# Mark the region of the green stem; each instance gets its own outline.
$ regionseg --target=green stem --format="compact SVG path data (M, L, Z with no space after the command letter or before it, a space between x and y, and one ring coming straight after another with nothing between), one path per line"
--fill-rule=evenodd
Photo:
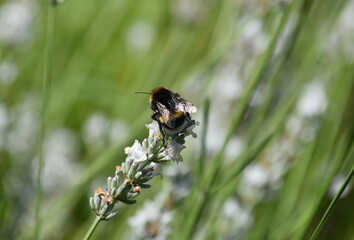
M101 218L100 217L96 217L94 222L92 224L90 228L86 234L84 238L84 240L86 240L90 239L93 233L97 227L99 223L101 220Z
M345 189L349 183L354 174L354 166L353 166L345 181L342 185L340 189L331 203L327 209L320 222L317 226L310 239L311 240L315 240L317 239L320 232L327 220L329 216L333 210L339 199L343 193Z
M52 60L53 38L54 30L55 10L55 6L49 3L48 6L48 14L47 19L46 34L44 67L42 85L42 96L41 119L39 137L39 159L37 175L37 186L35 208L35 224L34 239L40 239L41 219L41 210L43 190L42 184L43 172L45 161L44 145L44 141L46 130L46 119L47 107L49 103L49 87L51 80Z

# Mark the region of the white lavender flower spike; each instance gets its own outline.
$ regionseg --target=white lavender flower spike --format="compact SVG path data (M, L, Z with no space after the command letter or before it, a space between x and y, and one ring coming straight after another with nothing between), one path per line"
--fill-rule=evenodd
M164 136L161 134L159 124L155 121L145 126L149 129L149 136L140 143L137 139L131 147L124 148L124 152L128 155L122 165L116 167L115 176L107 178L107 187L105 190L98 188L93 197L90 198L90 205L99 220L109 220L117 215L115 208L116 203L134 204L137 201L133 199L139 195L143 189L151 187L147 182L156 176L162 175L163 166L169 162L182 162L183 158L180 152L187 147L184 146L186 136L191 135L196 138L196 133L193 133L193 128L198 124L193 119L180 132L172 136Z

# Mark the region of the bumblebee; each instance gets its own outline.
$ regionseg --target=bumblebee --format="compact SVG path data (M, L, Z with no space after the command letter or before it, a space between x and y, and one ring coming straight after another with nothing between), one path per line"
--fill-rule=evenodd
M153 113L151 117L159 123L160 129L164 138L165 134L171 136L178 134L183 131L189 124L194 123L190 116L190 113L194 113L198 110L192 103L184 99L177 93L173 92L167 88L161 87L156 87L151 91L150 98L150 103Z

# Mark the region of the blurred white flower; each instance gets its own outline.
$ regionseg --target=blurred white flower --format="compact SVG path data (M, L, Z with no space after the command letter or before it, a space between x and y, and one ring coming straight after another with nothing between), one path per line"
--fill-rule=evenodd
M224 155L233 160L241 154L244 148L244 144L243 140L239 137L238 136L234 136L229 142L226 149L225 153L226 154Z
M135 23L129 27L126 33L126 42L127 46L133 49L142 50L148 50L151 46L155 38L156 32L155 33L155 28L150 24L146 22L141 21Z
M69 187L74 185L77 177L77 173L80 171L78 163L76 162L77 158L78 147L78 141L74 133L67 129L62 129L56 130L48 135L45 142L45 154L44 177L43 186L46 194L52 196L56 194L61 194L61 190L67 189ZM35 164L38 164L38 161L35 161ZM37 166L34 168L37 169Z
M316 136L319 125L317 121L311 121L311 119L307 119L297 115L291 115L286 124L286 128L288 136L288 137L292 138L293 141L297 141L301 140L305 142L309 142L313 140Z
M253 221L253 217L251 211L246 206L242 206L237 199L233 198L228 198L225 202L222 208L218 224L220 233L223 239L240 239L247 229L251 226Z
M128 125L124 122L119 120L113 121L109 120L103 113L99 112L95 112L88 118L84 124L82 135L83 135L84 142L88 145L90 149L98 150L104 148L109 144L120 145L126 140L129 135L129 129Z
M354 0L346 1L346 6L343 6L342 11L335 26L332 28L333 30L329 37L324 46L326 50L333 54L339 54L340 58L344 58L346 60L350 62L354 61L354 50L353 43L352 39L354 38L354 23L353 19L354 11Z
M244 27L243 32L241 35L242 39L241 39L244 45L245 49L247 48L251 50L256 54L259 54L263 52L267 44L268 40L268 39L263 30L263 21L259 19L254 19L252 20L247 22Z
M193 176L191 176L191 168L184 164L179 166L173 165L168 166L165 170L164 175L167 176L168 181L169 185L165 185L165 187L169 193L170 197L174 200L172 201L177 202L186 197L189 195L190 191L193 186Z
M91 146L97 146L102 147L105 141L104 141L109 128L109 122L107 118L101 113L97 112L90 116L86 121L84 125L83 135L86 143Z
M238 187L238 192L243 199L248 202L249 206L255 204L262 200L265 195L266 191L266 187L270 182L270 171L259 164L251 164L244 170L242 176L241 181Z
M267 184L269 178L266 170L258 164L250 164L244 171L242 177L242 182L245 184L259 188L260 188Z
M16 106L12 108L10 114L11 118L11 127L8 133L7 148L14 159L22 161L29 161L30 154L36 152L36 145L37 133L39 125L39 121L37 112L35 112L36 100L33 96L25 96L25 98Z
M315 81L313 81L305 86L305 88L303 91L297 104L297 112L300 116L305 117L313 117L317 116L321 114L326 110L327 104L327 99L324 87L321 82Z
M8 1L1 7L0 12L0 43L11 45L16 44L20 44L28 40L31 35L33 19L35 10L33 2L29 1Z
M239 99L242 95L244 90L244 86L241 80L240 73L234 67L230 66L225 66L217 72L216 76L214 81L216 85L213 91L215 95L213 96L219 96L217 97L225 100L230 101L231 101Z
M161 204L157 201L147 201L137 212L134 216L130 218L128 222L132 229L132 233L133 235L131 239L150 239L163 240L167 239L168 235L170 232L170 225L173 218L173 214L169 211L165 210L161 208Z
M220 116L224 116L226 115L217 114L221 112L217 110L217 106L212 103L211 102L210 110L209 123L208 130L206 136L206 146L207 154L214 155L222 146L223 140L225 139L226 135L226 128L220 126L228 126L229 122L225 119L224 118L220 118Z
M296 115L291 115L287 121L286 124L286 130L290 137L294 138L298 136L303 128L304 123L304 119Z
M283 184L282 179L283 176L287 171L291 164L291 159L294 157L298 150L297 148L297 144L290 141L286 138L280 138L277 143L274 144L267 152L265 156L265 163L263 164L267 166L267 171L268 181L267 185L270 189L268 190L276 190L280 188Z
M230 118L226 117L219 117L222 116L229 116L235 100L242 94L243 88L239 81L236 71L228 70L223 68L215 77L214 85L210 89L210 96L213 96L213 101L210 102L209 119L208 125L208 130L206 136L206 142L208 154L213 155L220 149L225 138L227 133L227 129L221 126L228 126L230 123ZM236 91L234 95L231 92ZM232 91L226 90L231 88ZM226 88L224 85L224 82L226 84ZM223 85L225 88L223 90Z
M130 130L129 132L129 127L125 122L117 120L118 121L113 121L110 125L110 129L108 133L110 143L114 144L115 145L120 145L124 143L124 142L129 136Z
M198 0L175 0L171 1L171 10L175 17L184 22L193 23L199 21L201 18L205 9L203 2L204 1Z
M348 2L347 0L347 6L343 7L343 11L340 16L339 21L339 22L341 25L342 29L338 29L338 30L343 31L349 31L349 33L353 34L354 28L353 16L354 12L354 2L353 0L349 0Z
M338 192L342 186L345 180L345 176L342 174L338 174L334 179L329 189L329 191L328 193L330 197L334 198L335 196ZM348 185L341 196L341 197L345 197L349 192L351 188L351 184L349 183Z
M1 83L5 85L11 84L16 78L18 73L18 69L16 65L14 63L7 61L5 61L0 64L0 83Z

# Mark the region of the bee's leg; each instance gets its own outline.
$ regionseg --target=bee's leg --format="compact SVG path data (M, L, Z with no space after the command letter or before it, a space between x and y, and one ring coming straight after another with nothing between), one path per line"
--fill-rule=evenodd
M166 135L163 128L161 124L159 122L159 126L160 132L162 136L162 142L164 147L167 148L167 142Z
M152 119L158 122L158 113L153 113L151 116Z

